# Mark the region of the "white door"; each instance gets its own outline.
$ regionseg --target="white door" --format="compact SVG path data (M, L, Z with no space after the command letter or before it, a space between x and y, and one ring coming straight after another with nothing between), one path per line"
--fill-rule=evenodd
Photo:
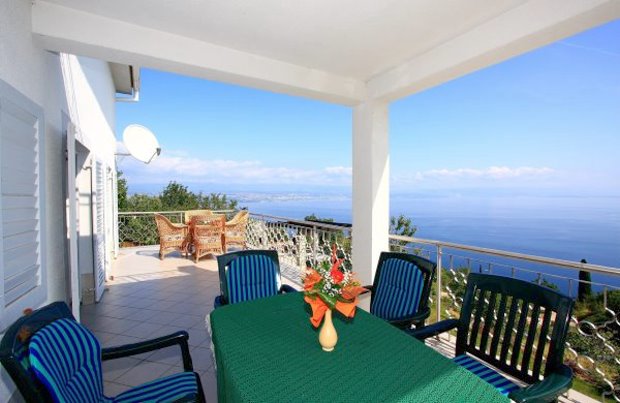
M99 302L105 289L106 269L105 221L105 169L103 165L100 161L95 161L94 170L92 177L93 181L92 187L93 203L93 240L94 262L95 302Z
M77 204L78 190L76 184L76 157L75 136L76 132L75 127L72 123L69 123L67 129L67 147L66 151L67 159L67 215L66 213L69 245L69 262L71 293L71 300L72 312L75 318L79 321L80 315L80 287L78 259L78 241L77 221L78 213L77 209L78 203Z

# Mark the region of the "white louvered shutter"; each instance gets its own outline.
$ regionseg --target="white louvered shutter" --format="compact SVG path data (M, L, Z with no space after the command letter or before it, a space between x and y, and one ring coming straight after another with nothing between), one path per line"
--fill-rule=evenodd
M0 94L0 205L2 216L0 222L1 245L0 254L2 285L0 289L0 311L2 315L1 330L20 316L23 309L36 306L45 300L46 285L42 283L40 205L40 137L42 113L39 108L13 89L2 86Z
M106 265L105 228L105 172L103 164L99 161L95 161L94 183L93 189L94 193L93 235L95 267L95 297L96 301L100 301L105 288Z

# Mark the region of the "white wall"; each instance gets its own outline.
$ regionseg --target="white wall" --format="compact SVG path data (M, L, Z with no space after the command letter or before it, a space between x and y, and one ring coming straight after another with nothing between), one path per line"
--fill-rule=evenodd
M46 212L45 235L47 242L45 250L48 285L47 302L67 299L65 249L65 198L63 190L63 183L65 158L63 144L62 113L68 114L79 127L83 140L92 146L107 164L114 166L114 89L107 63L87 58L68 57L74 90L73 94L65 94L63 75L66 69L61 64L60 55L42 50L33 39L31 32L31 2L24 0L1 0L0 5L0 78L43 108L45 127L45 149L40 151L44 154L46 192L41 198ZM4 370L0 368L0 401L8 401L16 388ZM70 108L67 99L72 103Z
M48 192L42 196L47 214L46 231L47 247L45 252L47 263L48 301L65 299L64 222L64 200L62 191L63 161L61 113L67 110L60 66L58 55L43 51L33 43L30 31L30 2L21 0L2 0L0 4L0 78L19 91L44 109L45 131L45 139L46 149L41 151L45 154L45 179ZM15 387L3 369L1 373L0 388L0 401L7 401Z

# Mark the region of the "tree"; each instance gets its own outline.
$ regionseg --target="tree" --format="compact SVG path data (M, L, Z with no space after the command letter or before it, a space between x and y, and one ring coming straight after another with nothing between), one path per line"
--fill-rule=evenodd
M402 214L398 216L392 216L390 219L390 234L410 237L414 237L416 230L417 232L417 227L412 224L412 220Z
M164 189L159 197L161 201L162 208L165 210L190 210L199 208L199 204L198 197L185 186L172 180Z
M128 207L127 200L128 196L127 195L128 191L127 180L123 176L123 172L117 170L117 183L118 205L118 211L128 211L127 208Z
M582 302L587 300L592 294L591 279L591 274L589 271L581 270L579 272L578 295L578 301ZM582 259L580 263L587 263L586 259Z
M198 205L199 205L201 209L218 210L233 210L237 209L238 204L237 200L232 199L228 199L226 195L218 193L211 193L208 195L203 195L201 191L197 196Z
M136 194L131 196L127 200L127 211L138 212L142 212L163 211L162 204L159 197L142 194Z
M334 222L334 219L330 218L323 218L319 217L313 213L312 214L304 217L305 222L306 221L325 222Z
M416 230L417 232L417 227L413 225L411 219L402 214L398 216L392 216L390 219L390 234L394 235L398 235L410 237L414 237ZM403 251L409 242L405 241L392 241L389 248L393 251ZM418 250L414 249L414 253L418 253Z

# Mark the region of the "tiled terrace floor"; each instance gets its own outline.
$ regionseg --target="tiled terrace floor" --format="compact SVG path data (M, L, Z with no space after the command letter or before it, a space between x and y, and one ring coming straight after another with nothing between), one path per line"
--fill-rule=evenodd
M103 346L113 346L136 342L169 334L182 329L188 331L191 354L195 371L200 374L207 400L211 402L217 401L216 383L210 346L210 339L205 327L205 316L213 309L213 300L219 293L216 259L206 256L198 264L175 253L169 255L161 262L155 248L124 249L115 264L115 280L108 283L108 288L100 303L82 307L82 322L96 334ZM131 387L162 376L182 371L182 361L179 347L175 346L154 353L104 362L104 388L107 395L115 395Z
M213 308L213 301L219 290L216 259L210 256L201 259L198 264L176 253L169 254L163 261L159 261L157 247L122 249L114 267L114 280L109 282L101 303L82 307L81 319L98 337L104 347L113 346L136 342L172 333L179 330L188 330L190 349L195 371L199 373L208 402L217 402L217 388L209 337L205 324L205 317ZM181 350L175 346L157 352L104 362L104 386L106 394L115 395L131 387L162 376L182 371ZM455 346L449 341L429 339L429 344L444 355L450 355ZM571 390L569 400L563 397L560 401L587 402L595 401ZM289 280L283 279L287 283L293 285Z

